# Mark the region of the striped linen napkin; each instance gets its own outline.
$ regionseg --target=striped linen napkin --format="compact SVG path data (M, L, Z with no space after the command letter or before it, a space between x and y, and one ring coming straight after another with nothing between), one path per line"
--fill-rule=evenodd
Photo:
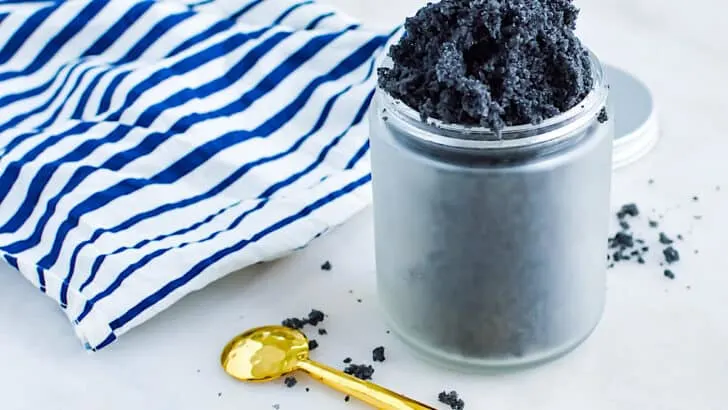
M370 200L366 113L375 85L375 59L390 36L367 31L347 17L320 3L298 0L120 0L26 1L0 1L0 250L5 260L62 307L87 349L99 350L188 294L235 270L290 253L367 206Z

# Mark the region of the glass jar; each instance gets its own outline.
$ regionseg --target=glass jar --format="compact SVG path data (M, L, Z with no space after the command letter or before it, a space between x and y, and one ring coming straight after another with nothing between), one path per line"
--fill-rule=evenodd
M422 121L418 113L381 90L377 90L370 120L377 275L379 298L394 332L419 353L456 367L494 367L532 364L560 356L579 345L592 332L601 317L604 305L607 244L609 225L613 121L598 122L599 113L607 104L608 89L599 60L591 53L594 87L582 102L569 111L537 125L506 127L499 138L488 129Z

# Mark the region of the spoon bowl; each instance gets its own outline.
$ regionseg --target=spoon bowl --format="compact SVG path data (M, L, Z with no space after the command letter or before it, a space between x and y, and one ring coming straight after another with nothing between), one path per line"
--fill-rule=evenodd
M221 364L226 373L239 380L251 382L263 382L273 380L281 377L296 370L299 361L307 360L309 355L308 340L304 334L296 330L280 326L268 326L250 330L237 336L226 345L221 355Z

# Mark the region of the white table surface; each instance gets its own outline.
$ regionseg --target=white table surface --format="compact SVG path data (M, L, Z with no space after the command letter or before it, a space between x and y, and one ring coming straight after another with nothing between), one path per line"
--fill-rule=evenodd
M375 295L371 210L294 256L235 274L189 297L127 335L107 350L92 355L83 350L60 310L11 269L0 267L0 409L232 409L258 410L280 404L280 409L361 409L366 408L304 378L291 390L278 383L251 386L239 384L225 376L218 366L218 352L229 337L251 326L279 322L283 317L306 314L311 307L320 308L331 315L324 324L330 334L318 338L321 345L313 357L339 367L346 356L369 362L372 348L386 345L388 360L376 366L375 381L425 401L435 402L438 391L456 388L467 402L467 409L520 410L563 409L690 409L725 409L728 394L728 262L726 255L728 220L728 134L724 128L728 114L728 45L727 4L722 0L667 1L663 0L581 0L580 31L585 42L607 61L636 73L653 89L661 111L662 140L655 151L639 163L617 172L614 183L614 206L633 200L648 214L665 214L661 228L673 236L682 232L686 240L678 245L684 259L675 267L676 281L665 280L658 265L659 253L653 251L647 265L620 265L608 274L608 306L601 325L586 343L564 359L526 371L478 376L452 373L419 361L392 335L386 334ZM410 0L340 0L335 2L361 19L381 27L392 25L422 2ZM651 242L656 242L657 231L647 229L645 219L637 224ZM334 263L332 272L321 271L318 266L327 259Z

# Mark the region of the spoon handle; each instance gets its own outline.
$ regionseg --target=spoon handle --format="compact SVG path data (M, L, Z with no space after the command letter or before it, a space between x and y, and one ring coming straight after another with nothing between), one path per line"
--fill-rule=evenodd
M415 401L406 397L377 385L354 377L319 363L308 360L303 360L298 362L298 369L304 371L314 378L331 387L343 393L347 394L356 398L379 409L404 410L435 410L434 408Z

